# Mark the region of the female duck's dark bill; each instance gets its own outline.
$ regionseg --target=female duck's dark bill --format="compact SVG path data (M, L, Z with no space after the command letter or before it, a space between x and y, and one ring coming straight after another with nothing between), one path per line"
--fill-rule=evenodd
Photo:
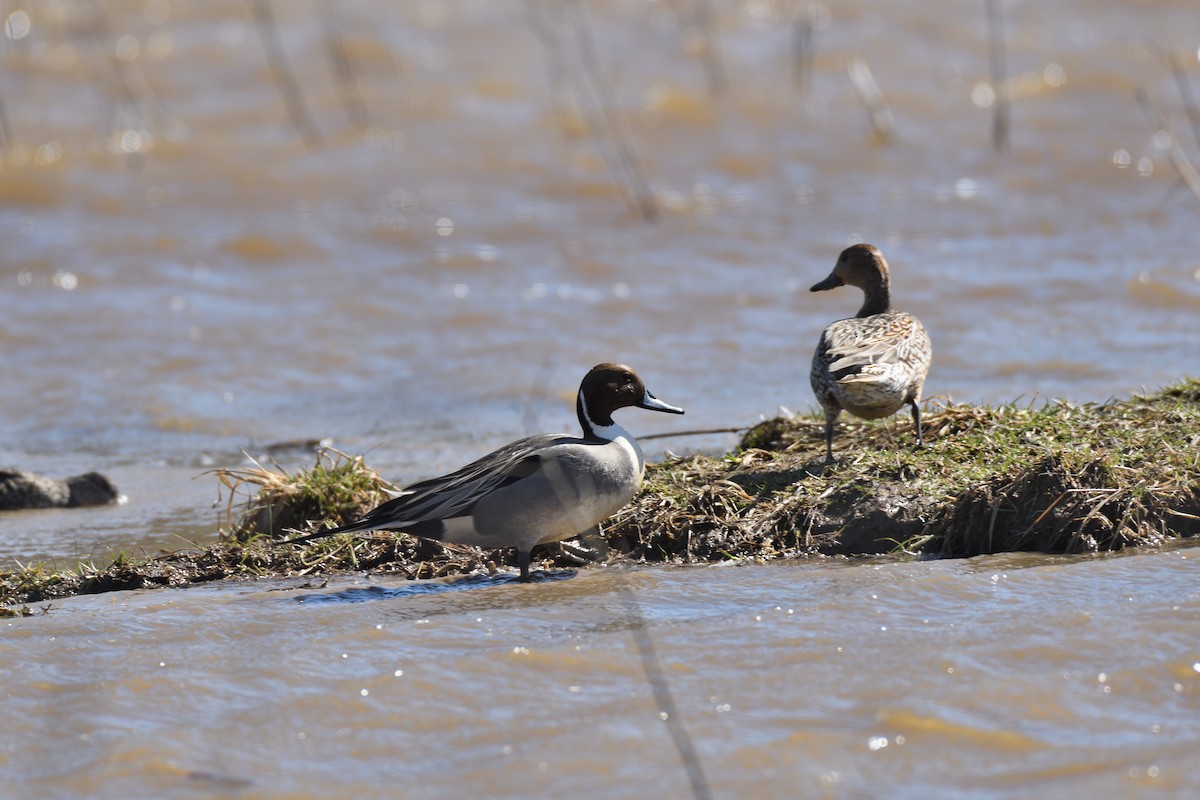
M831 275L811 287L810 292L822 291L838 287L845 285L843 280L835 274Z
M670 405L658 399L647 390L642 400L636 406L645 409L677 414L683 414L686 412L681 408Z

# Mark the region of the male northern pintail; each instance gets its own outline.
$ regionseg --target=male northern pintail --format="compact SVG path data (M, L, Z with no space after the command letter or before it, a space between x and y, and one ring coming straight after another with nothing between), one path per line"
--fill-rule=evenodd
M110 479L100 473L92 472L59 480L16 469L0 468L0 510L11 510L59 507L76 507L100 505L116 502L119 496L117 489Z
M906 403L911 406L918 447L922 442L919 402L931 359L931 342L920 321L908 313L890 309L889 267L879 249L871 244L854 244L841 253L832 273L810 289L815 292L850 284L862 289L865 296L863 304L854 318L835 321L825 328L813 356L810 378L813 390L824 411L828 463L833 461L832 441L835 421L843 409L861 418L874 419L891 415Z
M642 481L645 459L634 437L612 419L613 411L630 406L678 414L685 411L656 399L632 368L608 362L591 369L581 382L575 409L584 434L580 439L564 434L536 435L520 439L452 473L413 484L354 523L288 540L295 543L337 534L383 529L403 532L430 539L489 548L516 547L521 580L528 580L531 548L539 544L559 541L590 532L630 501Z

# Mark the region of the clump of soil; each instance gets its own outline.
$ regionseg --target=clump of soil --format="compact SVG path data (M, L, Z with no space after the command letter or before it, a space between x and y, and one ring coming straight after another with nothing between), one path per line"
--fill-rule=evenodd
M948 405L925 413L925 448L915 448L911 421L847 422L836 433L834 465L824 464L823 422L816 417L772 418L745 431L737 450L722 457L696 455L649 466L639 495L603 527L607 559L646 562L708 562L732 559L769 559L819 553L853 555L895 552L958 556L1016 550L1078 553L1154 544L1200 531L1200 380L1190 379L1154 394L1101 404L1050 403L1042 407ZM514 553L439 544L391 533L335 536L298 546L279 544L297 533L349 522L387 499L395 489L364 464L363 459L325 449L313 468L292 473L261 468L218 471L218 479L229 489L228 526L218 544L135 562L122 557L103 570L50 571L36 566L0 575L0 604L30 603L64 595L156 586L176 586L217 579L319 574L350 570L397 573L416 579L496 569L496 562L514 564ZM578 566L581 555L553 545L534 551L543 566ZM235 497L247 496L235 519Z

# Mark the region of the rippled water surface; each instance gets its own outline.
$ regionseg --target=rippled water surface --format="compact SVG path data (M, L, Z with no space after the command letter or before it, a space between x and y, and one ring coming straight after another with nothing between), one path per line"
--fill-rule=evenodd
M58 604L48 617L5 622L5 705L0 766L25 796L184 797L687 796L688 781L645 675L632 628L646 624L678 710L716 797L761 797L1188 797L1200 781L1200 594L1195 583L1196 548L1145 555L1082 560L1019 556L910 563L818 563L641 570L589 570L561 581L428 584L342 580L320 588L249 585L76 598ZM633 593L644 617L629 611L624 593Z
M454 467L522 433L573 428L573 394L586 368L605 359L633 364L657 395L688 410L681 419L625 411L621 421L639 434L749 425L764 415L813 407L806 366L822 326L857 309L854 291L809 294L847 242L874 241L890 257L895 304L921 316L935 344L927 396L974 402L1102 401L1200 372L1199 204L1177 177L1166 146L1200 157L1178 81L1200 82L1200 15L1192 1L1003 3L1012 144L996 153L983 3L604 2L234 2L17 0L3 4L0 43L0 463L60 476L96 469L111 475L128 500L116 507L0 515L0 563L97 561L214 539L223 502L209 470L268 455L287 465L312 463L311 442L329 439L401 483ZM642 795L647 785L676 796L688 789L634 647L623 585L633 588L714 791L720 796L1189 796L1196 785L1198 610L1189 549L1116 558L584 571L567 581L456 586L453 591L236 586L75 599L1 629L0 774L27 796ZM895 122L887 142L875 133L846 71L857 59L869 67ZM726 449L732 435L652 440L648 452ZM1134 96L1140 88L1162 111L1174 135L1156 134ZM805 27L813 31L805 59L792 58Z

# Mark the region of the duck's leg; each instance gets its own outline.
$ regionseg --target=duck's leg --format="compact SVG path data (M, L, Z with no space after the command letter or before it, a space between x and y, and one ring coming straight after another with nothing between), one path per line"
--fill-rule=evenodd
M530 578L529 570L531 555L531 550L523 547L519 547L517 552L518 558L518 564L520 572L519 581L524 582L529 582Z
M825 410L825 435L827 450L826 464L832 464L834 461L832 445L835 423L840 413L840 408L827 408Z
M912 416L916 433L916 447L923 447L923 442L921 420L921 416L919 406L915 400L909 400L912 410Z
M608 543L601 533L599 524L580 534L579 538L580 544L587 548L592 552L592 561L602 561L608 557Z
M565 541L558 542L560 551L571 560L580 565L602 561L607 558L608 552L607 541L601 536L598 525L579 535L579 546L572 545Z

